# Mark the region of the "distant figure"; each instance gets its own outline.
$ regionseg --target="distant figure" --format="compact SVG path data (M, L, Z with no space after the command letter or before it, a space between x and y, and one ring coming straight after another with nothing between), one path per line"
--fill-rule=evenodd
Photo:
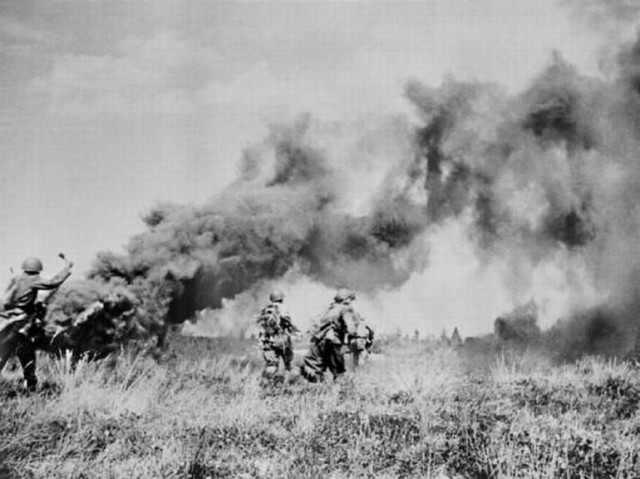
M6 290L2 302L3 310L1 314L2 322L0 329L0 371L12 354L16 353L23 369L26 388L33 390L37 386L36 367L36 346L34 342L43 327L44 317L47 308L37 302L39 291L56 290L70 276L73 263L60 254L65 263L63 269L50 279L44 279L39 275L43 268L41 260L36 257L28 257L23 261L22 266L23 273L13 278Z
M341 289L336 294L333 302L320 321L319 325L312 334L310 350L305 357L303 364L300 369L301 375L311 382L318 382L324 380L324 373L328 368L335 380L345 372L345 362L342 347L348 344L349 337L355 337L357 320L351 303L355 298L355 293L346 289Z
M362 316L355 312L354 313L354 332L348 336L348 343L349 349L352 355L354 371L359 366L361 358L363 354L369 354L372 346L375 335L373 329L367 325Z
M461 336L457 327L455 327L453 331L451 339L451 343L453 347L459 347L463 342Z
M262 345L262 351L265 364L265 368L262 375L266 378L275 376L279 369L280 360L282 359L285 371L290 371L293 358L293 349L291 335L299 331L298 328L293 325L291 315L285 308L283 304L284 300L284 293L279 290L273 290L270 295L270 303L262 309L257 320L261 329L258 336Z
M450 340L447 334L446 329L443 328L439 337L438 342L439 347L442 347L446 348L450 346Z

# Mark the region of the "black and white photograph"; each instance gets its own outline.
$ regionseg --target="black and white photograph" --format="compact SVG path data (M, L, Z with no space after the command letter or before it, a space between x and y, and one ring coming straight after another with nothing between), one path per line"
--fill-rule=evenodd
M387 479L640 478L640 0L0 0L0 479L180 478Z

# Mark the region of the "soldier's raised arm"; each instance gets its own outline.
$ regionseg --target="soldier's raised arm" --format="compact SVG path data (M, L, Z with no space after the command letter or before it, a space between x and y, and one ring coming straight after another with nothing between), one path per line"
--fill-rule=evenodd
M68 259L64 254L60 253L59 256L65 263L63 268L55 275L49 279L41 279L33 284L34 289L45 290L54 289L60 286L71 274L71 269L73 266L73 262Z

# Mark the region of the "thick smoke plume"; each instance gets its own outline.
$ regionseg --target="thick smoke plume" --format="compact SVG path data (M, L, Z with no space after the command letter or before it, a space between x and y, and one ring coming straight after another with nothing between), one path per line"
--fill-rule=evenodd
M551 269L560 278L554 288L564 298L563 307L554 310L565 331L579 329L583 335L607 336L610 332L635 330L638 290L640 217L637 206L640 193L640 40L620 47L615 56L615 74L607 79L585 77L557 53L524 91L512 96L497 85L446 79L438 89L414 81L407 84L406 95L418 116L414 119L393 118L350 124L326 124L305 114L292 124L272 126L267 138L246 149L241 159L237 181L207 203L199 206L157 205L143 217L147 230L130 240L125 254L100 253L87 279L94 296L115 287L125 288L139 299L140 323L150 331L162 331L169 324L211 315L228 324L234 320L219 312L223 307L237 315L237 332L246 331L252 317L248 313L273 283L302 280L329 288L349 286L372 300L413 285L429 270L432 250L440 250L447 231L462 231L482 269L498 276L511 308L531 298L545 306L538 275ZM58 299L77 306L58 305L59 310L79 310L82 302L67 295ZM406 326L400 316L384 312L386 325ZM459 292L461 297L480 302L492 300ZM478 319L490 328L494 317ZM634 344L624 344L615 351L634 349Z
M617 55L617 76L610 82L584 77L557 55L526 91L512 98L505 98L495 87L450 83L434 91L413 83L408 90L409 97L419 106L426 125L417 131L422 154L416 161L426 161L424 182L429 193L429 218L434 221L470 213L473 225L470 230L480 253L488 262L495 262L496 257L507 258L512 267L508 274L513 287L519 288L539 265L551 262L566 266L566 295L576 294L581 288L598 291L598 305L576 305L554 332L562 341L555 346L580 352L625 353L634 350L639 308L637 283L639 218L637 213L638 187L638 125L640 85L640 41L624 46ZM558 331L572 331L565 336Z
M411 158L410 130L404 120L394 118L369 127L352 141L332 125L319 125L306 115L292 125L274 125L268 138L248 149L241 160L238 180L210 202L200 206L158 205L143 217L147 230L129 241L126 254L101 253L89 274L87 300L100 296L99 290L109 291L115 285L126 286L140 299L140 308L145 317L142 322L159 329L153 318L162 318L161 324L182 323L203 310L219 309L224 302L266 282L280 278L292 270L334 288L356 284L359 291L373 292L380 288L393 288L402 284L413 270L424 263L423 251L413 247L413 241L428 224L423 205L407 199L391 181L394 170ZM57 308L72 314L79 310L77 295L61 296L68 304ZM324 150L321 143L331 138L333 151Z

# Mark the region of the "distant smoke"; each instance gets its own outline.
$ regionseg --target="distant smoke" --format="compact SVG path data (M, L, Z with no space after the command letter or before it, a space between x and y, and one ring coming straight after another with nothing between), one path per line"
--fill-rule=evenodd
M442 232L464 230L480 263L502 277L503 287L513 298L511 306L522 303L522 297L535 291L538 272L553 269L561 278L554 290L568 299L562 313L567 324L596 324L594 331L608 331L606 324L615 324L620 332L635 318L636 305L640 250L640 170L638 159L640 132L640 41L623 46L616 54L616 75L610 80L587 78L557 54L523 92L512 96L496 85L445 80L439 88L429 88L416 81L407 84L406 95L419 116L414 124L400 117L353 124L326 124L304 115L290 125L272 125L268 137L244 150L236 182L203 206L158 205L142 217L147 229L129 242L125 254L100 253L87 279L105 289L117 284L135 293L149 325L179 323L201 316L215 316L226 331L232 329L229 315L214 313L224 307L239 317L264 295L269 285L293 276L332 288L347 286L372 298L400 290L429 269L429 250L446 237ZM238 320L237 334L246 332L251 314ZM385 321L403 325L400 315ZM619 1L618 8L635 10L631 5ZM595 323L577 318L587 317L600 317Z
M591 91L594 87L588 79L582 77L556 54L549 66L524 93L515 98L508 98L493 86L450 82L437 90L426 89L414 84L409 86L408 96L418 107L427 123L418 132L420 158L427 165L424 183L429 193L429 217L434 221L472 211L480 246L489 248L506 247L505 242L517 241L516 253L527 252L537 259L553 252L561 244L568 248L583 246L595 238L595 230L591 216L592 189L585 182L590 164L581 158L598 145L599 140L594 119L596 111Z
M494 334L501 344L518 346L534 344L538 343L540 336L540 330L537 323L538 315L536 303L530 302L529 303L516 307L511 313L501 316L494 321Z
M640 5L634 0L561 0L562 3L570 7L576 16L585 21L592 27L601 28L615 28L620 29L621 26L627 24L636 24L640 19Z

